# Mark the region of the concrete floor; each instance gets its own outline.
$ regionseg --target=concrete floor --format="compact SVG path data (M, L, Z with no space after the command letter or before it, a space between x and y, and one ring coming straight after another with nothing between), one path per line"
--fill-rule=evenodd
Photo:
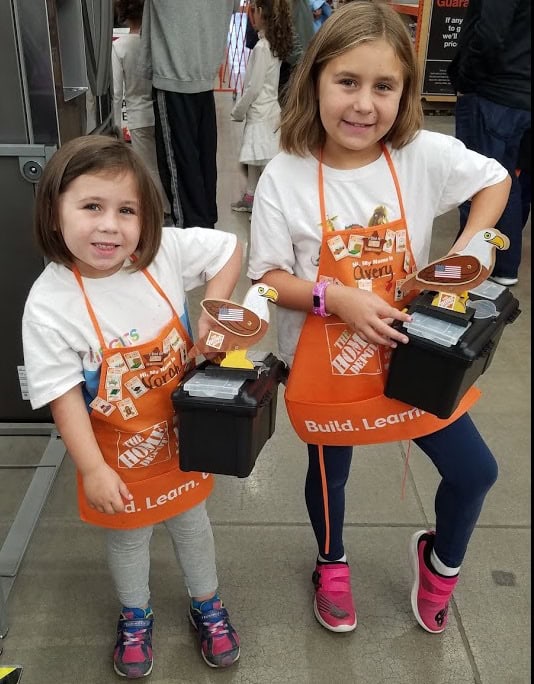
M240 662L226 671L211 671L202 660L186 616L187 598L166 532L158 528L153 537L152 593L155 616L153 684L227 682L238 684L319 684L323 682L370 684L525 684L530 681L530 269L530 224L526 232L520 282L514 290L523 314L504 333L490 370L478 382L485 394L471 413L500 463L500 478L490 494L472 540L455 596L449 626L444 635L430 635L418 627L411 612L407 544L413 531L433 525L433 496L439 479L429 460L413 445L404 501L400 494L405 452L399 443L358 449L347 491L346 541L359 620L356 632L342 636L325 631L313 618L311 577L316 551L304 504L305 449L290 429L280 394L276 431L263 450L252 474L245 480L220 475L209 505L217 547L221 593L243 642ZM21 684L105 684L119 681L110 664L118 609L107 572L101 531L79 522L75 503L73 466L64 459L8 598L9 632L3 641L0 668L16 663L25 667ZM220 131L219 150L219 226L248 243L249 215L232 213L229 207L245 186L236 161L242 127L230 121L231 95L217 94ZM4 540L29 483L32 470L0 470L0 546ZM34 464L48 443L47 437L5 437L0 437L0 463ZM436 220L434 255L446 253L457 231L456 211ZM453 134L453 116L427 117L426 127ZM261 348L275 350L275 322ZM234 296L239 302L250 283L243 277ZM198 312L199 291L192 298L193 310Z

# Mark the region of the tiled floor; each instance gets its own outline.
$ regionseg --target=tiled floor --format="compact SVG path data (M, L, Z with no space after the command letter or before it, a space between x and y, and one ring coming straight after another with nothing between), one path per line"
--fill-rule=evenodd
M485 395L471 412L500 463L500 478L490 494L473 538L453 603L451 621L445 635L429 635L417 626L410 609L407 543L413 531L433 524L433 495L439 477L423 454L413 446L404 500L400 495L405 453L399 443L358 449L347 492L346 545L352 567L359 622L356 632L342 636L325 631L313 618L311 573L316 551L304 504L305 449L291 431L280 394L276 431L265 447L251 476L245 480L219 476L209 506L217 547L221 591L242 639L241 661L227 671L211 671L202 660L186 617L187 599L165 530L157 528L152 545L152 589L155 614L153 684L227 682L238 684L346 684L525 684L530 681L530 269L530 225L526 233L520 284L514 289L523 313L505 332L490 370L479 381ZM1 644L0 669L12 663L24 666L23 684L105 684L118 681L110 662L118 608L106 569L101 532L78 521L74 496L72 464L65 459L30 543L8 601L10 631ZM236 161L241 127L229 121L231 94L217 94L219 122L219 226L248 244L249 215L230 212L229 204L240 196L244 183ZM31 477L31 470L0 470L0 544L6 535ZM0 437L0 463L36 463L47 442L46 437ZM445 253L457 232L456 212L436 220L434 254ZM453 132L453 118L427 117L427 128ZM276 350L274 322L261 348ZM242 298L249 284L243 277L234 298ZM193 311L198 311L199 291L192 299Z

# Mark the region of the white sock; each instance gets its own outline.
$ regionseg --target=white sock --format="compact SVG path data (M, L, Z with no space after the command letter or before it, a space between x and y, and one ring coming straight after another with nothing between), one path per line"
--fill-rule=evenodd
M318 557L318 561L322 563L327 563L342 562L346 562L347 560L346 554L343 555L340 559L333 561L328 560L324 559L319 553Z
M437 573L443 576L448 577L453 577L459 574L461 565L455 568L451 568L445 565L439 558L436 553L434 549L432 549L430 559L432 566Z

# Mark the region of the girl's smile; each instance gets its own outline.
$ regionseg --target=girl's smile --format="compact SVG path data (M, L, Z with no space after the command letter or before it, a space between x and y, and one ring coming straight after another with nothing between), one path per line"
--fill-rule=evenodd
M73 257L73 262L84 277L97 278L106 277L118 271L126 260L137 248L140 236L138 191L135 179L131 171L119 175L101 174L84 174L75 179L60 196L59 205L59 214L60 226L64 240Z
M324 155L325 163L338 168L354 168L373 162L380 154L380 142L394 124L403 90L403 67L390 44L381 39L362 44L329 61L319 76L318 95L321 121L326 132Z

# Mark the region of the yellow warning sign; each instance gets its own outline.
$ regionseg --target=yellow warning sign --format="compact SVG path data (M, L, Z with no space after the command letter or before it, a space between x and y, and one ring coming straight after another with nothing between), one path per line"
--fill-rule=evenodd
M0 684L18 684L21 680L22 672L23 668L20 666L0 666Z

